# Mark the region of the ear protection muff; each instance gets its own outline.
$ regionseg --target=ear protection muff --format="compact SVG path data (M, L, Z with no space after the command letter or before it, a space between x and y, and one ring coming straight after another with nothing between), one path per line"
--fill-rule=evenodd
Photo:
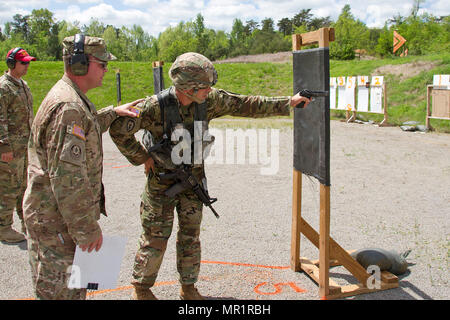
M84 52L84 47L85 35L81 34L76 34L74 38L74 52L70 58L69 64L71 69L71 72L75 75L79 76L86 75L88 71L89 63L88 56Z
M16 64L15 56L19 51L23 49L24 48L18 47L17 47L8 55L6 59L6 63L9 69L14 69Z

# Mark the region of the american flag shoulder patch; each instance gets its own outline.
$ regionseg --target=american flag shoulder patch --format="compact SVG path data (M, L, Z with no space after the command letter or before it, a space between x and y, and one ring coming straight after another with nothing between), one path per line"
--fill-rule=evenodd
M78 137L83 140L86 140L85 133L83 129L79 126L75 124L74 123L71 131L71 135L72 134Z
M137 115L135 116L138 117L139 117L142 111L142 109L134 106L129 109L129 110Z

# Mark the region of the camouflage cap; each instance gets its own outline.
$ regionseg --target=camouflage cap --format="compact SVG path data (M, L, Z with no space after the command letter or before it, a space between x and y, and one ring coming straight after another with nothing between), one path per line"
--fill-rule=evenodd
M106 44L104 39L97 37L85 36L84 45L84 53L91 55L102 61L116 60L117 58L109 52L107 52ZM74 51L74 36L70 36L63 39L63 56L69 55L73 55Z
M189 52L178 56L169 71L169 76L176 88L183 90L188 90L194 88L199 89L211 87L217 82L218 77L217 72L209 59L199 53Z

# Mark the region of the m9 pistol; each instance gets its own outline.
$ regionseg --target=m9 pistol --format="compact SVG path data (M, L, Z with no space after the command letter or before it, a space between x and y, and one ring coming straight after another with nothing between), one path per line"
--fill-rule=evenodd
M329 95L328 91L314 91L306 89L303 89L299 91L300 96L306 97L312 101L313 101L315 97L325 97ZM305 104L305 102L301 102L301 103L296 106L296 107L301 108L303 108Z

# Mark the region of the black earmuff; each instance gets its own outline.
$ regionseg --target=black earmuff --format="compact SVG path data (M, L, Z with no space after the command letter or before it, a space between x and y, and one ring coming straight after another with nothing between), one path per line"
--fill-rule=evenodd
M19 51L23 49L24 48L18 47L17 47L8 55L6 59L6 63L9 69L14 69L16 64L15 56Z
M70 59L69 63L71 71L74 75L81 76L87 74L89 65L89 61L88 57L84 52L84 47L85 35L81 34L76 34L74 38L74 51Z

